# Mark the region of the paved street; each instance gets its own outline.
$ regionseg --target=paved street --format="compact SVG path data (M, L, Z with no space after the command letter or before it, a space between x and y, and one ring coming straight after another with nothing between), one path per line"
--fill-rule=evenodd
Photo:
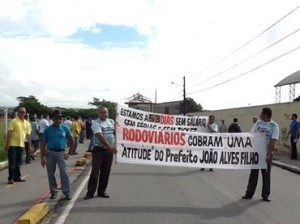
M65 222L69 224L74 223L96 223L109 224L113 223L140 224L165 223L221 223L285 223L294 224L299 223L300 216L299 209L300 191L294 190L299 182L299 175L282 169L278 167L273 167L271 203L261 201L261 179L259 183L256 194L252 200L246 200L240 199L246 187L249 170L215 170L215 172L203 171L196 169L118 164L113 166L108 192L111 196L111 199L95 198L88 200L83 200L87 188L81 192ZM63 204L52 216L58 218L65 206ZM78 179L83 180L86 173ZM56 223L55 218L50 223Z
M83 200L86 190L86 182L90 167L89 163L84 169L77 169L74 165L76 160L82 157L86 149L87 143L79 145L79 155L70 157L68 161L70 175L72 183L73 198L70 202L62 200L63 196L59 195L58 199L52 200L48 199L48 187L46 175L46 170L41 167L38 159L27 165L22 166L22 173L27 182L7 185L7 169L0 172L1 181L0 188L1 199L0 204L0 223L13 223L35 203L43 201L49 204L50 212L42 223L110 223L131 223L165 223L273 223L281 223L298 224L300 219L299 206L300 197L299 184L299 174L289 171L278 166L273 166L272 175L271 203L260 201L261 183L261 175L260 177L256 193L252 200L244 200L240 199L245 190L250 170L226 170L216 169L212 172L188 168L162 167L124 164L114 164L109 184L108 191L111 197L110 199L96 198L89 200ZM299 161L292 161L284 154L274 155L274 162L300 168Z

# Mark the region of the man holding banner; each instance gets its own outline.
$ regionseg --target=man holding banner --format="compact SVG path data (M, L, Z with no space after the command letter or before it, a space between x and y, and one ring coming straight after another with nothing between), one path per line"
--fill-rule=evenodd
M267 202L271 202L271 199L269 198L270 192L270 178L272 158L272 154L275 147L276 142L279 138L279 128L278 124L271 120L272 114L272 110L269 108L263 108L260 116L261 120L257 121L253 126L251 132L259 132L265 134L265 138L267 154L266 158L267 164L267 169L261 169L263 185L262 188L262 200ZM251 199L255 192L257 184L259 172L259 169L252 169L249 177L247 189L245 195L241 197L244 199Z
M213 133L217 133L218 131L218 125L213 121L215 121L215 117L214 115L210 115L209 117L207 126L208 132ZM213 168L208 168L210 169L208 170L212 172L213 170ZM201 168L201 171L205 170L205 168Z
M113 158L113 154L117 152L115 144L115 125L114 120L109 118L108 109L105 107L101 107L99 110L99 118L92 121L92 130L94 134L93 142L92 159L92 169L89 180L87 188L87 193L84 199L92 199L97 189L97 196L104 198L109 198L109 196L106 192L106 187L107 189L111 169Z

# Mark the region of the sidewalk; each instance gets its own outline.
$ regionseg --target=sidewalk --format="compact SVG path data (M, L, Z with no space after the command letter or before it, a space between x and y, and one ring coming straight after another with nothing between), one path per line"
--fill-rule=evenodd
M15 183L11 185L7 184L7 162L1 162L0 166L0 189L1 200L0 201L0 223L30 223L28 224L36 223L47 214L50 210L54 208L57 203L64 200L64 197L61 191L58 192L57 198L53 200L49 199L49 193L47 174L46 169L41 167L39 155L36 159L29 164L25 164L21 166L22 179L26 179L26 183ZM70 156L68 160L66 160L67 164L70 181L71 183L75 182L82 172L90 163L90 158L86 159L83 158L89 144L89 140L85 140L84 144L78 144L77 152L80 154ZM60 182L59 173L57 169L56 175L58 183ZM83 164L83 166L79 166L79 162ZM87 162L87 166L83 163ZM70 190L74 192L74 189Z
M294 173L300 174L300 158L297 159L299 160L291 160L290 158L290 154L286 152L284 152L276 151L273 156L273 165L275 165Z

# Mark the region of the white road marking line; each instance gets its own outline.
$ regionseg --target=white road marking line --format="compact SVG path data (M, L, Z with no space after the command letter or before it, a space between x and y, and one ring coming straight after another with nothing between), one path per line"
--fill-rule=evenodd
M76 191L73 195L71 200L64 209L60 216L58 218L56 222L56 224L64 224L64 223L75 203L75 202L78 198L81 192L85 186L89 179L89 178L91 171L91 169L88 174L82 182Z

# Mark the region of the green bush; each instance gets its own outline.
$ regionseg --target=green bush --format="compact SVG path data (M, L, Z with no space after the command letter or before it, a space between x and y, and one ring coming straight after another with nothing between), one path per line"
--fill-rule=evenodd
M0 162L3 161L7 160L7 153L4 149L4 139L5 135L4 128L4 121L0 120Z

